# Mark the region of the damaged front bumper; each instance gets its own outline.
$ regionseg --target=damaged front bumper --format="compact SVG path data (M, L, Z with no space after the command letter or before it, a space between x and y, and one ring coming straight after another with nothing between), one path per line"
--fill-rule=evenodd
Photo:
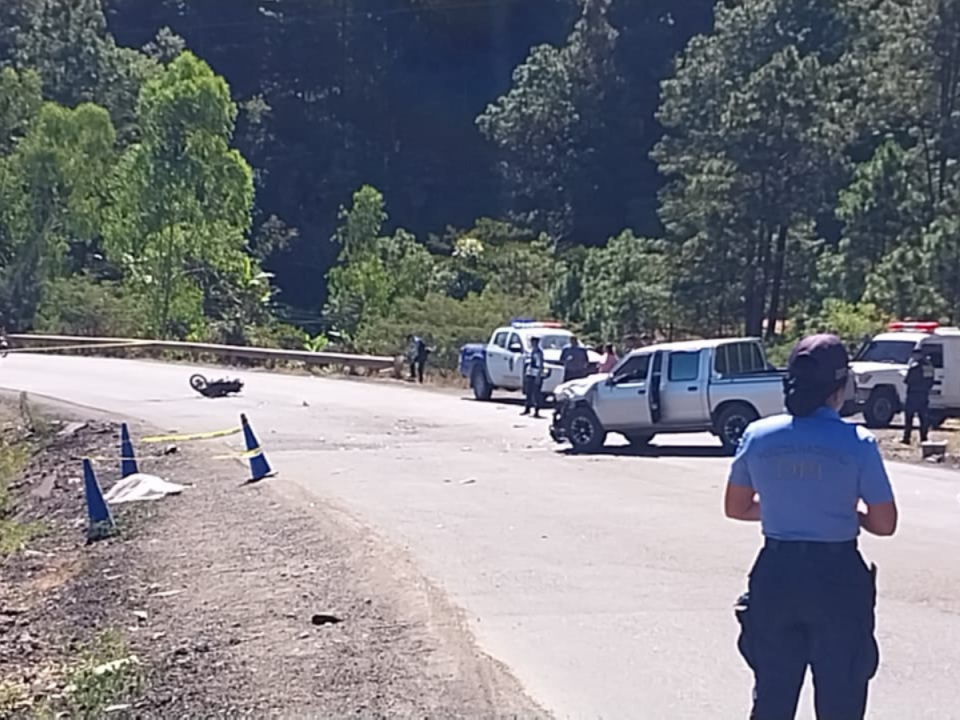
M571 403L558 399L555 406L550 427L549 428L550 435L554 442L560 444L568 441L567 434L567 423L565 422L567 414L572 407Z

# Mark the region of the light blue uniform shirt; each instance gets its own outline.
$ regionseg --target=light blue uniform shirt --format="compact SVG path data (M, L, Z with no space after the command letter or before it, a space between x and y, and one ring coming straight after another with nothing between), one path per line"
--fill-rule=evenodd
M854 540L860 533L856 502L861 499L870 506L893 501L892 489L874 436L863 428L843 421L835 410L822 406L808 417L800 418L785 414L762 419L751 424L746 430L732 465L729 478L730 485L753 488L759 496L762 531L766 537L787 541L841 542Z

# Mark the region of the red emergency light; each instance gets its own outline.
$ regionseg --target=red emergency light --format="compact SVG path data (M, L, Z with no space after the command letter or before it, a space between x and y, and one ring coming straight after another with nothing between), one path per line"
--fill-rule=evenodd
M557 321L537 321L522 319L516 319L511 322L511 326L516 329L539 329L554 328L559 329L563 328L563 324Z
M939 327L939 323L934 321L916 322L911 322L898 321L889 323L888 328L892 331L896 331L932 333Z

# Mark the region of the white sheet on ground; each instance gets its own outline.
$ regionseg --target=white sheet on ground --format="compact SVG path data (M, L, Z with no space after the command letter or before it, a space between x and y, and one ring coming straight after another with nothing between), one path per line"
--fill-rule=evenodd
M131 502L157 500L169 495L180 494L187 486L168 482L159 477L141 473L136 473L122 479L105 493L105 500L111 504L117 504Z

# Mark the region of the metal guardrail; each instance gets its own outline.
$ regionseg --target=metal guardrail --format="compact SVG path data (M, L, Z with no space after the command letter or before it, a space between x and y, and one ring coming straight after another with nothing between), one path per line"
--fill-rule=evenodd
M301 362L308 365L329 366L349 366L379 371L386 370L397 371L398 359L393 357L360 355L343 353L305 351L173 341L32 334L9 334L8 338L13 346L9 352L27 352L31 349L43 349L49 352L90 349L147 349L214 355L226 358L241 358L259 360L290 361Z

